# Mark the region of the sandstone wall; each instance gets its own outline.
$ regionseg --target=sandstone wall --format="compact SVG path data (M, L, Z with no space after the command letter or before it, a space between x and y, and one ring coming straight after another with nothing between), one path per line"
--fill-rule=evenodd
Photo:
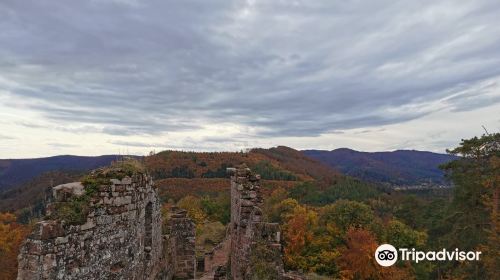
M254 276L258 268L255 263L256 260L268 267L276 274L276 277L281 278L283 273L283 266L281 256L280 233L278 224L266 223L262 221L262 212L259 206L262 202L262 198L259 184L260 176L252 173L250 169L243 165L237 168L227 169L231 176L231 212L230 235L231 240L230 251L230 269L229 273L232 280L249 279ZM266 252L265 255L260 256L256 255L257 251ZM259 250L254 250L259 246Z
M109 185L100 185L97 192L92 194L90 201L90 208L84 224L78 225L68 225L65 221L57 220L40 221L22 247L19 257L18 279L153 279L159 276L162 269L162 251L161 218L160 203L151 178L145 174L137 174L130 177L126 177L121 180L111 179ZM59 186L54 188L54 198L56 202L63 202L85 193L82 185L78 183Z
M210 273L216 269L221 266L225 266L228 260L231 242L232 241L228 237L215 247L209 252L205 254L204 261L204 273Z
M195 241L196 228L194 223L191 219L187 217L187 211L173 206L170 211L171 212L168 223L167 247L166 254L168 257L167 263L170 268L169 279L172 275L174 279L194 279L196 268Z

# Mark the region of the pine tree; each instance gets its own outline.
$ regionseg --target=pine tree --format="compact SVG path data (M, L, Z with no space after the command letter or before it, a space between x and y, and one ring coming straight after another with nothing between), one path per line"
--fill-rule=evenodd
M500 266L499 247L498 202L500 182L500 133L496 133L461 141L460 146L447 152L462 157L443 166L455 186L455 190L449 218L453 225L451 232L447 237L451 246L467 250L483 250L484 260L480 263L473 263L469 262L458 269L467 274L469 278L479 279L498 275Z

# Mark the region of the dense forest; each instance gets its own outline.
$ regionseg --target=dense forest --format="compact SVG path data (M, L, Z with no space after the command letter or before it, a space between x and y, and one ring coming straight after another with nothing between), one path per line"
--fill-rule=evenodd
M64 155L44 158L26 159L0 159L0 191L7 190L28 182L46 173L55 171L62 172L86 172L99 167L108 165L119 157L115 155L95 156L74 156Z
M359 178L368 181L376 182L399 186L447 186L450 182L446 179L444 170L440 169L438 166L459 158L455 155L434 153L425 151L405 150L398 150L390 152L362 152L344 148L340 148L332 151L316 150L305 150L303 153L328 165L340 171L344 174Z
M455 187L445 190L397 191L382 185L346 176L290 148L257 149L238 153L201 153L166 151L146 157L142 162L155 178L165 210L174 204L185 209L196 224L199 256L223 240L229 219L229 183L224 169L245 162L257 173L262 175L262 188L265 198L263 208L266 220L280 223L283 231L285 269L300 271L314 279L494 279L500 265L498 232L498 200L500 177L500 134L492 134L461 141L459 146L448 151L457 159L441 166ZM82 178L80 173L53 172L44 174L16 189L2 194L0 214L0 279L14 279L16 271L16 259L18 247L34 222L43 217L43 207L47 200L47 190L50 186ZM483 251L483 258L478 262L429 262L413 263L400 261L393 267L381 269L373 258L373 252L381 243L389 243L397 247L417 248L423 250L436 250L441 248Z
M500 264L498 232L498 198L500 178L500 133L462 141L459 147L449 150L450 154L458 156L456 160L441 166L455 186L452 190L395 191L348 177L337 177L335 184L327 185L319 179L298 182L291 187L276 187L265 201L264 210L268 221L281 223L284 234L285 268L305 272L313 279L420 279L495 279L499 272ZM388 243L398 247L415 248L424 251L442 249L481 250L484 258L478 262L427 262L413 263L400 261L394 266L382 269L373 259L373 252L381 243ZM228 197L199 195L194 194L181 199L178 204L186 208L193 219L197 222L199 234L205 236L200 242L216 242L222 238L223 225L228 222Z

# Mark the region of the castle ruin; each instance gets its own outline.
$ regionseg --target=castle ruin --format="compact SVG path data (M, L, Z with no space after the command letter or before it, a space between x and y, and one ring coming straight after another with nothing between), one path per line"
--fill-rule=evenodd
M68 279L148 279L193 279L195 267L188 267L194 260L194 224L181 213L174 213L169 228L170 235L162 236L162 226L161 205L152 178L145 173L137 172L118 180L114 175L121 172L120 168L95 171L92 178L97 181L91 186L85 186L79 182L61 185L53 188L53 202L47 206L49 217L60 212L70 211L68 215L39 222L20 250L18 275L17 280ZM169 250L171 259L164 252L164 248ZM192 260L187 259L192 255Z
M230 275L231 279L239 280L250 279L253 274L258 273L259 269L265 269L266 273L271 273L275 275L277 279L281 278L284 272L281 255L280 234L279 224L273 223L267 223L263 221L262 212L260 206L263 201L259 186L260 175L254 174L251 171L246 165L239 166L241 167L228 169L228 172L231 176L231 211L230 232L230 257L229 261Z
M125 176L120 168L96 170L93 174L91 184L79 182L61 185L53 188L53 202L47 206L48 219L37 223L34 230L22 246L19 256L18 280L67 279L132 279L136 280L163 279L196 279L195 234L195 225L187 216L187 211L172 206L167 219L167 225L162 234L162 223L161 206L152 178L144 172L134 172ZM255 273L271 274L273 279L285 279L281 251L279 224L263 222L261 206L262 200L259 182L260 176L253 173L245 166L227 169L231 177L231 218L225 240L205 257L205 272L201 279L233 279L238 280L255 279ZM79 211L66 213L70 209Z

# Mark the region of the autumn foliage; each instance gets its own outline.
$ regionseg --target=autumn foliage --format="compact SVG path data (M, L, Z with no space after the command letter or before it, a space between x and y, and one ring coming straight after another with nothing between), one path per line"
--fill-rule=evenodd
M354 201L343 200L321 207L314 207L300 204L296 200L289 198L280 201L280 198L286 197L284 189L277 189L267 200L275 205L264 204L264 208L268 213L268 220L283 223L284 251L284 262L288 269L345 279L412 279L413 269L408 263L401 263L397 266L385 269L375 263L374 252L379 245L391 239L405 245L416 245L421 246L425 241L425 234L410 228L400 221L394 220L385 221L376 216L373 210L366 204Z
M204 153L173 151L164 151L157 154L153 154L145 158L145 164L155 179L180 178L226 178L226 168L236 166L242 163L246 164L254 171L260 174L263 179L274 180L293 181L297 180L302 181L312 180L314 179L330 183L334 182L339 173L315 160L309 158L305 156L299 151L285 147L278 147L269 149L254 149L247 152L208 152Z
M229 215L229 183L225 168L245 162L253 170L264 175L261 181L261 190L265 198L262 208L267 221L279 223L282 228L284 261L286 270L300 271L307 275L337 279L489 279L498 274L500 245L499 239L500 231L498 209L500 162L500 134L494 134L462 141L461 146L449 152L462 157L444 166L455 186L454 190L437 197L423 194L410 195L406 192L399 192L340 175L335 171L303 156L300 152L284 147L265 149L256 149L246 152L202 153L169 151L153 154L145 159L146 167L153 175L164 205L162 212L167 220L169 206L176 205L187 210L189 216L197 223L197 249L201 252L209 250L225 236ZM17 256L20 244L28 233L29 226L20 224L15 221L29 222L43 205L44 189L53 183L51 175L40 184L33 184L14 192L4 193L0 208L16 211L16 215L0 212L0 279L14 279L17 271ZM413 263L400 261L387 269L375 263L374 254L378 244L389 243L397 247L419 248L425 251L440 248L459 248L467 250L482 250L484 258L481 262L467 263L452 262L442 263ZM22 197L28 197L23 203L16 203Z
M16 222L16 216L10 213L0 213L0 280L15 279L17 274L17 257L21 243L26 237L30 230L29 226L21 225Z
M288 265L295 268L305 270L309 269L310 265L308 258L308 250L314 239L313 229L317 226L317 214L312 211L308 211L304 206L296 206L291 217L286 224L286 229L284 238L287 240L287 245L285 248L285 260Z
M340 251L340 258L338 259L338 263L341 269L341 274L343 279L371 279L375 280L396 279L412 279L412 277L409 270L404 267L402 268L396 266L386 267L382 267L376 263L374 253L379 245L371 232L365 229L355 228L351 228L347 231L346 240L346 245Z

